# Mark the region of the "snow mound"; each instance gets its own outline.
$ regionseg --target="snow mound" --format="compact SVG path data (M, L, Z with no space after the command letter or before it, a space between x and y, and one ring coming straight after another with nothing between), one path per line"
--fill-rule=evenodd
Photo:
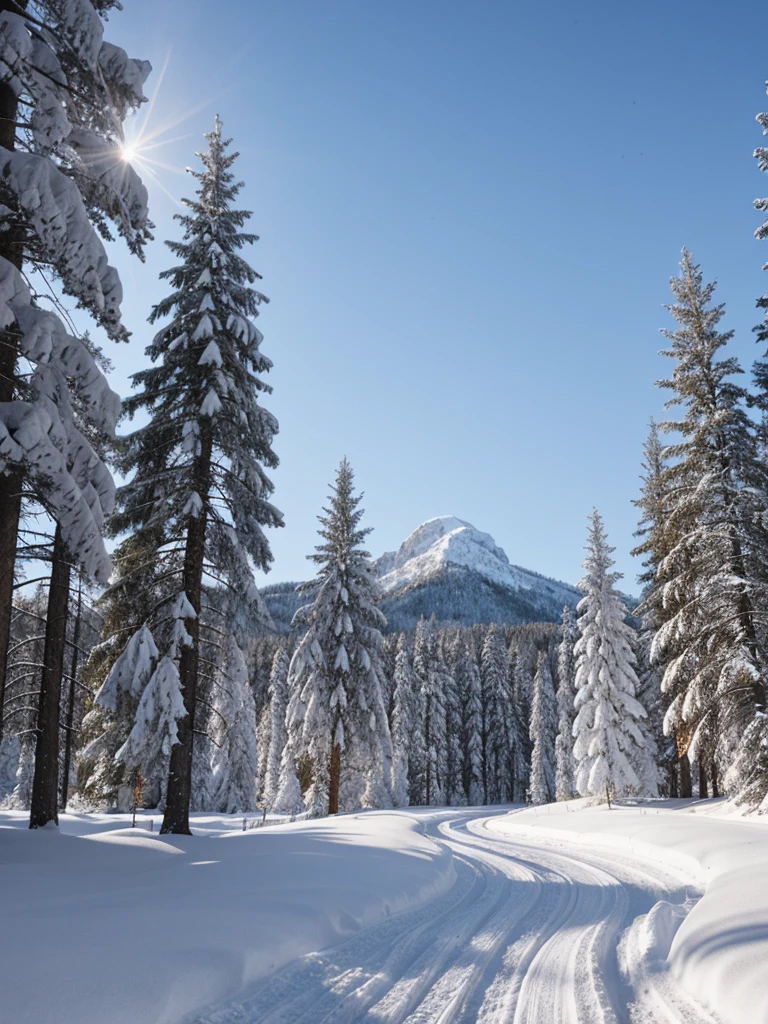
M673 871L705 892L701 899L676 906L657 904L646 917L633 923L626 940L626 961L633 987L638 990L647 982L663 1002L670 977L723 1024L756 1024L768 1021L768 991L765 984L765 966L768 961L768 821L763 817L743 817L721 800L667 800L614 803L613 809L590 806L588 799L527 809L489 823L490 830L566 841L593 848L623 850ZM667 1015L658 1018L663 1021L682 1019Z
M662 961L667 959L674 939L690 908L685 904L672 904L663 900L656 903L649 913L638 919L635 924L635 947L641 957L647 961Z
M456 878L451 852L431 842L416 816L395 812L368 812L239 832L240 816L192 815L193 836L161 835L146 831L147 815L140 815L141 828L127 828L129 815L60 815L61 829L28 830L24 813L4 812L0 814L0 862L3 880L3 913L0 917L0 983L2 1024L175 1024L211 1005L228 1002L256 980L304 954L333 945L393 915L421 905L449 890Z

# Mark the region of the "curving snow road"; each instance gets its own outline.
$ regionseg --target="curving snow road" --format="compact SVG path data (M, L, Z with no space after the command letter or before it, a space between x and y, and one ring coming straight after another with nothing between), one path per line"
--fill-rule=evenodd
M526 1024L716 1024L716 1019L678 988L660 963L648 965L642 958L642 934L636 920L660 901L689 906L699 893L669 872L629 854L526 839L492 830L494 815L459 810L423 817L426 834L452 851L458 880L448 893L415 910L404 912L338 946L303 957L263 980L246 998L197 1019L198 1024L280 1024L332 1022L473 1022Z

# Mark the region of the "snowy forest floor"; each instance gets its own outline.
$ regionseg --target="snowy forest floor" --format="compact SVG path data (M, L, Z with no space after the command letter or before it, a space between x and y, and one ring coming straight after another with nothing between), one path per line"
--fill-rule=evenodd
M734 816L722 802L663 802L595 809L577 802L532 809L486 808L376 812L242 831L242 818L196 814L193 837L168 837L129 827L126 815L64 815L60 830L28 831L22 813L0 812L0 878L4 912L0 918L0 1008L8 1024L253 1024L257 1021L487 1021L641 1024L759 1024L768 1020L764 975L768 954L768 822Z

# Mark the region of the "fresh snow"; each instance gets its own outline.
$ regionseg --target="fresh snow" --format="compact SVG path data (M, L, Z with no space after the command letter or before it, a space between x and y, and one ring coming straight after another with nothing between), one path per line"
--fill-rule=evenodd
M674 871L704 894L687 915L681 906L660 899L646 916L636 920L626 938L622 956L633 987L649 985L656 1013L660 1004L675 1002L670 993L674 983L687 998L700 1001L711 1013L711 1017L676 1015L637 1017L637 1021L718 1021L724 1024L757 1024L768 1021L768 991L765 972L768 961L768 823L764 818L744 817L723 800L694 801L670 800L589 808L588 801L581 800L528 809L488 826L511 837L557 843L559 850L565 845L578 857L583 849L602 849L608 857L620 860L629 855Z
M235 996L241 988L303 954L335 944L403 910L413 908L451 888L455 876L451 853L422 836L415 818L390 812L364 814L242 831L242 817L191 815L195 836L164 836L146 831L147 817L139 818L143 828L130 829L127 815L60 815L61 829L29 831L24 813L0 812L0 867L4 910L0 920L0 1020L23 1024L170 1024L209 1004Z
M125 815L62 815L62 830L28 831L21 812L0 815L0 858L5 893L0 966L4 1018L19 1024L254 1024L258 1021L513 1021L525 1024L758 1024L768 1018L764 973L768 955L768 826L764 820L736 818L722 802L661 801L594 807L582 800L528 809L418 809L354 814L243 831L240 816L194 815L192 837L148 833L146 811L133 831ZM42 969L48 984L35 983Z

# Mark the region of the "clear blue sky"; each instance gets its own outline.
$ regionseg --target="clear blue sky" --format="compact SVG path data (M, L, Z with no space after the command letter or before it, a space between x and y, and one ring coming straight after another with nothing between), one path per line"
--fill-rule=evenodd
M285 512L286 528L271 532L275 562L269 581L307 578L318 513L339 458L349 456L365 498L373 554L396 547L421 521L440 514L458 515L493 535L514 562L572 582L579 580L588 511L599 506L630 590L636 590L632 547L641 448L650 415L661 415L663 398L653 381L666 372L658 329L669 322L663 307L682 245L690 247L728 306L727 326L737 329L734 351L748 367L754 357L755 297L767 287L768 245L755 242L753 199L768 192L751 154L762 138L754 114L768 107L762 3L594 3L313 0L219 0L128 0L108 24L107 37L154 64L149 93L168 64L148 126L162 145L147 154L166 164L149 190L158 234L144 266L113 248L125 287L125 320L134 334L130 348L114 349L113 387L125 394L151 332L145 317L164 290L156 275L172 261L161 240L179 235L168 195L191 195L193 182L182 174L218 111L242 155L243 202L261 239L249 254L271 300L258 321L273 363L271 408L280 420L275 502Z

